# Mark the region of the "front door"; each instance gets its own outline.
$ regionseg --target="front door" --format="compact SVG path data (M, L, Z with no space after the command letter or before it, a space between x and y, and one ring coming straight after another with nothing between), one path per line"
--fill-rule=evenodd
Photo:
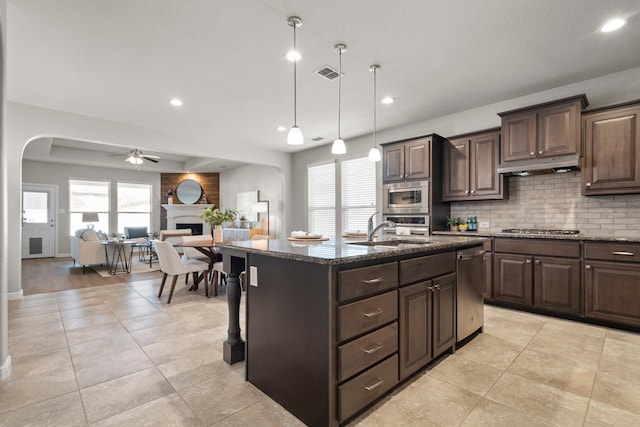
M24 184L22 192L22 258L34 258L53 257L55 254L55 237L57 234L56 208L57 192L57 187L45 185L28 184Z

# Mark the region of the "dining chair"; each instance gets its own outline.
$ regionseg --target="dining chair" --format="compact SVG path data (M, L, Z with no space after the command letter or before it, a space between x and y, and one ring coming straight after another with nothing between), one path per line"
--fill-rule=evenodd
M182 274L188 275L190 272L193 275L194 283L196 283L198 273L202 272L205 286L205 293L208 298L210 291L208 277L209 263L191 259L187 260L183 260L172 245L172 244L166 241L154 240L153 243L156 249L160 266L160 270L163 272L163 276L158 296L158 298L161 298L165 283L168 275L172 275L173 279L167 304L170 304L178 276Z

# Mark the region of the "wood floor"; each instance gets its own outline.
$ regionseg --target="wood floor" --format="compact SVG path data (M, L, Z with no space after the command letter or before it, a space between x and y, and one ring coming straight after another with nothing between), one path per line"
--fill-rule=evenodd
M158 271L138 274L121 274L111 277L102 277L91 268L87 267L84 275L82 266L74 265L73 260L69 258L54 258L26 259L22 260L22 287L24 295L30 295L72 289L85 288L93 286L106 285L120 283L128 283L136 281L162 277L162 273Z

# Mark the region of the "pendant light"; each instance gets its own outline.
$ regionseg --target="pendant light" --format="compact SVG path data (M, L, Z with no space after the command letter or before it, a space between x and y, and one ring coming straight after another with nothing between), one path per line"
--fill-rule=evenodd
M293 27L293 47L294 81L294 125L290 128L287 139L287 143L290 145L302 145L304 141L302 132L297 125L297 62L299 58L296 48L296 27L302 26L302 19L296 16L292 16L287 19L289 26Z
M338 155L346 153L346 149L345 142L342 140L340 132L341 124L340 120L341 116L341 90L342 68L342 59L341 61L342 53L347 50L345 44L336 44L335 48L339 55L339 74L338 107L338 128L337 139L333 143L331 151L332 154L336 154Z
M371 148L368 154L368 160L372 162L377 162L381 160L381 154L379 150L376 145L376 114L377 108L376 79L376 73L382 66L375 64L370 66L369 70L373 73L373 111L373 143Z

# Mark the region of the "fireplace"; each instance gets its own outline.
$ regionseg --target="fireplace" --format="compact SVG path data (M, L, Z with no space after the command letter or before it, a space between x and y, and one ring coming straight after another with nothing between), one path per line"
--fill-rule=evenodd
M204 223L200 217L204 208L209 207L214 207L214 204L163 204L162 206L166 211L166 218L167 220L166 229L171 230L182 228L187 228L192 230L192 234L197 235L209 235L211 232L211 225ZM192 228L193 225L198 225L199 231Z
M192 233L192 235L203 235L203 224L201 223L176 223L176 229L191 229Z

